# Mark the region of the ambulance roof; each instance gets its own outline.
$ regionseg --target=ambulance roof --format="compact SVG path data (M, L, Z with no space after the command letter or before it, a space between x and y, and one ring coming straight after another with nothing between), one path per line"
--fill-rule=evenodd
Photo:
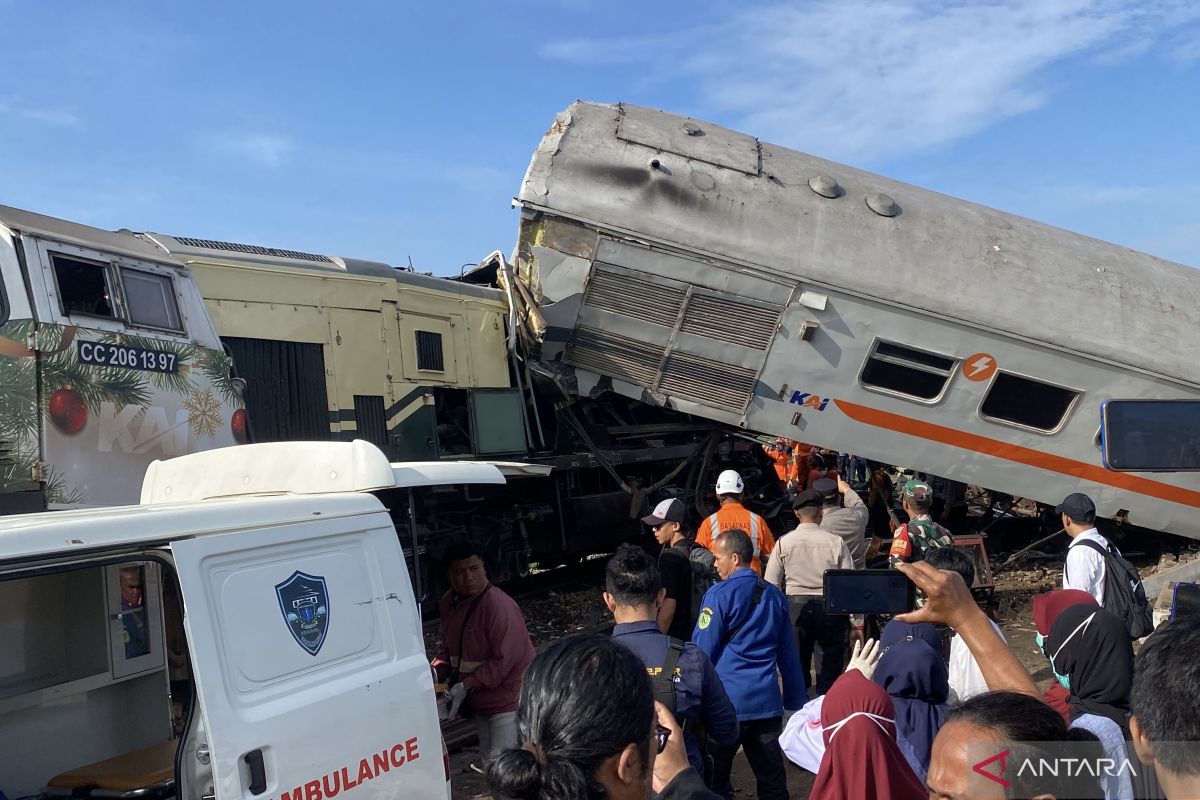
M446 461L390 463L380 449L364 440L349 442L283 442L245 445L205 451L149 464L144 480L141 497L142 504L171 503L237 496L283 494L322 494L450 484L504 484L505 477L495 465L485 462Z
M257 527L279 525L383 511L382 503L374 496L362 492L319 495L289 495L194 502L60 511L0 517L0 562L23 561L57 558L67 554L85 555L102 551L134 550L178 540Z
M247 445L216 449L152 463L147 470L142 491L142 505L0 517L0 561L23 561L110 550L134 549L200 535L380 511L384 505L368 492L386 489L459 484L503 484L507 481L498 466L485 462L410 462L390 464L381 450L366 441L347 442L288 442ZM507 470L523 465L505 464Z

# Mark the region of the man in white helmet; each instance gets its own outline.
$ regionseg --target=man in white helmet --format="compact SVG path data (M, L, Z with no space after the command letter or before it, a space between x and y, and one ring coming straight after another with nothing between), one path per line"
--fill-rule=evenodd
M753 545L753 558L750 566L761 576L764 572L764 563L774 548L775 539L765 520L759 515L745 508L742 502L744 483L739 473L733 470L724 470L718 477L715 490L720 506L717 512L706 518L699 526L695 542L711 550L715 540L720 533L733 529L742 530L748 534Z

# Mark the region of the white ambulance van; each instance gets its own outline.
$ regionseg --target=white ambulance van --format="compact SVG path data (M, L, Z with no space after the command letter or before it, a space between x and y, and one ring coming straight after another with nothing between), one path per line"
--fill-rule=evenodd
M0 517L0 789L11 800L27 796L204 800L381 800L385 798L447 798L448 774L418 608L390 513L371 492L396 487L505 482L498 467L484 463L443 462L391 465L374 445L360 442L253 444L204 452L150 464L138 506Z

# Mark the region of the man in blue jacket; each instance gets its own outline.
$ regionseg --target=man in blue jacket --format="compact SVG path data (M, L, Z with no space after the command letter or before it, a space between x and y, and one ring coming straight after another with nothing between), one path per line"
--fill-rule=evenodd
M754 548L747 533L735 529L722 532L713 548L718 573L723 580L705 594L692 641L710 657L735 708L740 725L739 742L757 779L757 796L762 800L789 798L784 760L778 741L783 725L783 713L800 709L807 700L803 672L791 626L787 600L783 593L760 578L750 566ZM736 748L736 744L715 754L714 788L731 797L729 777ZM778 676L782 676L782 696Z
M705 744L724 746L736 744L739 734L739 725L735 711L708 657L693 644L683 642L660 632L657 623L657 612L665 597L660 570L653 558L640 548L627 544L621 546L607 564L604 600L616 622L613 632L613 639L635 652L644 662L655 686L655 698L672 710L684 733L689 762L701 775L712 776L712 768L705 769ZM670 684L663 678L670 672Z

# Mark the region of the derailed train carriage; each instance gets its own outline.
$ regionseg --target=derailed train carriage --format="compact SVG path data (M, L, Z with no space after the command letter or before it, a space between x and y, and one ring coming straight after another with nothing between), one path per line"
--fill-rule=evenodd
M471 535L485 541L502 573L522 573L531 561L568 562L634 534L646 502L674 493L705 514L714 472L732 465L747 474L757 509L784 528L783 497L756 442L779 435L941 474L1048 504L1079 488L1095 496L1100 512L1126 525L1200 536L1200 487L1193 476L1106 472L1099 463L1097 408L1107 397L1197 397L1200 384L1183 330L1195 329L1197 273L1185 267L760 142L709 124L646 109L580 103L560 114L535 153L522 187L519 239L510 260L496 252L460 280L432 278L374 262L203 239L106 231L0 207L0 269L4 291L0 338L0 391L7 393L0 435L6 458L0 497L6 510L131 502L146 462L246 440L365 438L396 459L473 458L506 461L513 480L503 494L455 490L392 503L405 546L418 562L452 535Z
M573 397L614 394L743 429L811 442L1052 504L1074 490L1091 494L1101 515L1128 527L1200 537L1200 479L1194 474L1116 473L1102 467L1099 442L1099 405L1108 398L1200 398L1200 377L1189 333L1200 329L1200 273L1193 269L770 144L709 123L636 106L577 103L558 115L534 155L517 199L523 213L514 266L529 304L520 316L523 336L538 372Z

